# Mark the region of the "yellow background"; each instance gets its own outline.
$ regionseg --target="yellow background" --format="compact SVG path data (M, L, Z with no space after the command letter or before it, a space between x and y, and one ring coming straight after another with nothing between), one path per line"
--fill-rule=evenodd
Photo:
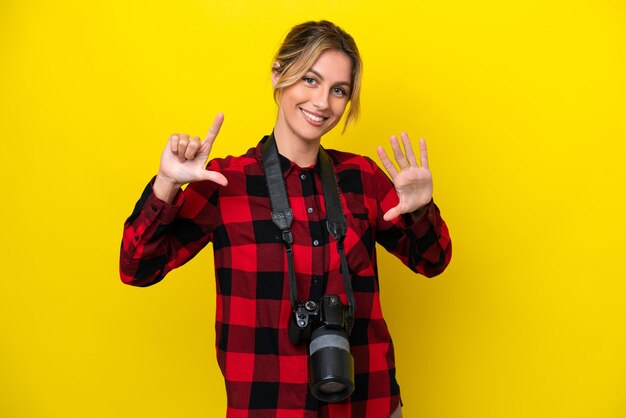
M356 38L365 62L362 118L355 127L328 135L323 144L376 157L375 147L402 130L427 139L437 201L450 228L454 246L452 263L446 273L432 280L413 276L395 259L380 253L383 308L396 345L398 372L407 418L626 417L626 316L624 188L626 61L626 3L617 0L356 2L228 1L112 1L108 2L7 0L0 3L0 100L2 204L2 272L0 280L0 416L9 418L128 417L223 417L226 397L214 353L214 283L210 249L157 285L144 290L120 284L117 265L122 226L144 186L158 168L158 158L169 134L177 131L203 136L218 110L227 116L213 155L240 154L272 130L275 114L269 75L272 55L289 28L300 21L325 18L337 22Z

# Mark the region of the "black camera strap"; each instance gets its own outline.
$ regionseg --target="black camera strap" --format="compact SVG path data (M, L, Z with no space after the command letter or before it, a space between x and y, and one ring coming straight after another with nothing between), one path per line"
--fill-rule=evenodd
M293 235L290 228L293 219L293 215L289 202L274 136L272 133L262 146L262 158L268 191L271 203L273 221L282 232L282 238L285 245L287 257L291 305L294 310L297 304L297 288L295 272L293 261ZM344 285L348 301L348 307L352 315L356 309L356 304L354 296L347 262L344 249L344 240L347 230L347 226L340 199L338 183L330 160L324 149L320 145L319 152L319 157L321 165L321 174L327 219L326 223L329 233L337 241L337 249L340 257L341 269L344 280Z

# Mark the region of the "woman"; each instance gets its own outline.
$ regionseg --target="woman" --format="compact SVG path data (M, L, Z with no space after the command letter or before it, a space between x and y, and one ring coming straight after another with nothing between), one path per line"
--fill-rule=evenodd
M399 386L396 381L393 346L380 309L375 243L379 243L414 271L430 277L441 273L450 261L451 247L448 230L432 200L432 182L424 140L420 141L420 165L406 133L401 134L404 154L395 135L390 138L397 169L380 146L377 152L392 181L369 158L320 147L322 136L337 125L349 104L346 124L358 116L362 61L352 37L328 21L305 23L292 28L278 52L272 69L272 80L279 113L272 133L242 156L213 159L205 165L224 118L218 114L205 140L184 134L173 134L163 152L158 174L149 184L125 225L120 262L121 279L128 284L144 287L158 282L171 270L185 263L209 242L213 242L217 283L216 344L219 364L226 383L229 417L401 417ZM354 392L345 400L325 402L313 396L308 385L308 344L289 341L289 328L294 326L294 309L290 292L294 291L298 300L320 302L323 295L338 295L345 306L351 302L341 267L340 243L344 247L356 311L344 327L350 334L349 346L354 360ZM263 162L264 145L275 143L292 214L293 266L289 262L282 232L273 220L268 188L269 182ZM347 228L343 241L328 233L325 222L327 197L320 174L323 156L330 158ZM296 291L290 287L290 268L295 273ZM183 192L180 186L191 183Z

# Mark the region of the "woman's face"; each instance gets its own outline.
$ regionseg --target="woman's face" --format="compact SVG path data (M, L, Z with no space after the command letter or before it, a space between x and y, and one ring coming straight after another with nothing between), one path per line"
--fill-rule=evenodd
M340 121L350 97L352 65L350 58L344 53L338 50L327 50L321 54L317 60L303 78L294 84L282 89L279 99L278 117L275 130L283 135L289 135L294 139L308 141L317 141ZM274 82L276 82L278 75L274 73Z

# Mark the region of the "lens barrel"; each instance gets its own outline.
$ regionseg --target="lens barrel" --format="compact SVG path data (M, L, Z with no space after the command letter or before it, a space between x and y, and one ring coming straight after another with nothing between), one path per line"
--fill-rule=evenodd
M327 402L334 402L344 400L354 392L354 381L353 358L350 352L350 347L346 332L342 329L331 329L322 326L313 331L309 348L309 385L312 393L317 399Z

